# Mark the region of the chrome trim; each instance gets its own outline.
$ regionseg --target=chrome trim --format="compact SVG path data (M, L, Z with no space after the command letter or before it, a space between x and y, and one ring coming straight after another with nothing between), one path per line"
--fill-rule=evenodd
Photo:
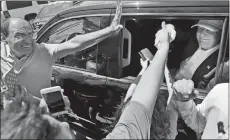
M218 54L218 58L216 66L216 69L217 67L214 79L215 83L214 81L214 85L218 84L220 81L220 76L222 72L222 70L223 64L221 67L221 63L223 62L225 54L226 48L227 50L227 45L229 30L229 23L228 18L225 18L224 21L222 31L220 45L219 53Z
M140 16L138 15L147 16L166 16L164 17L173 16L179 16L177 17L186 16L192 17L195 16L203 16L207 17L218 16L229 16L229 14L227 13L122 13L122 16ZM53 24L48 28L39 36L37 40L39 40L44 33L52 27L57 24L63 21L76 18L89 17L102 16L106 16L115 15L115 13L110 13L112 14L108 13L110 14L91 14L87 15L75 16L63 19Z
M208 17L213 16L229 16L229 13L122 13L122 16L131 16L135 15L133 16L138 15L136 16L141 15L146 16L150 15L159 16L204 16ZM110 14L113 15L115 15L115 13Z

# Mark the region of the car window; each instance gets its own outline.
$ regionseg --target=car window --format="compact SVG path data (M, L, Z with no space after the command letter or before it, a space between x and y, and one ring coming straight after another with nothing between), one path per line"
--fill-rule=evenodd
M211 47L208 41L203 38L198 38L197 33L201 34L197 27L190 28L199 22L203 18L199 19L153 19L150 17L143 17L143 19L135 16L125 21L125 28L128 29L132 36L131 57L131 61L128 66L123 68L123 73L122 77L133 76L135 77L140 72L141 68L139 61L140 57L138 54L138 52L147 47L154 55L157 50L154 46L155 35L160 28L162 21L166 21L166 24L174 24L177 34L177 35L174 41L170 43L170 51L168 57L167 65L172 75L175 79L179 80L184 78L193 80L196 88L205 89L208 83L212 77L207 78L203 77L216 67L218 58L219 51L218 47L220 42L216 44ZM221 28L214 39L221 40ZM210 49L207 51L200 51L199 47L205 48L206 46L210 46ZM217 19L204 19L212 22L217 23ZM208 37L207 33L202 31L204 35ZM202 40L199 43L198 39ZM196 55L198 57L192 57ZM125 51L123 48L123 52ZM201 46L198 45L201 44Z
M8 10L20 8L31 6L32 6L32 1L6 1L7 8Z
M104 18L98 17L83 17L85 18L71 19L58 23L47 31L41 38L39 42L43 42L51 44L55 44L62 43L76 36L77 35L79 35L92 32L99 30L103 27L103 28L107 26L106 22L105 21L101 27L100 23L101 19L105 19ZM96 73L99 67L100 70L102 66L104 68L106 61L104 61L105 56L98 51L98 45L94 45L94 46L89 48L89 49L69 55L57 61L56 63L70 67L76 68L80 68L88 71Z
M48 1L37 1L37 2L39 5L42 4L48 4Z
M56 4L48 5L42 8L42 9L39 13L37 17L41 18L42 17L46 17L55 15L63 10L64 10L71 6L73 4L71 3L64 3L60 4Z

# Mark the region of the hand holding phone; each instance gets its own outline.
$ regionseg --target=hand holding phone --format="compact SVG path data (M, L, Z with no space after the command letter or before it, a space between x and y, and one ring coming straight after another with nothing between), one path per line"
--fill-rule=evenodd
M148 48L144 48L146 49L142 49L139 53L139 54L141 57L143 61L148 60L148 61L152 61L153 57L154 57L152 53L150 52Z
M47 105L48 109L52 116L56 116L68 113L68 111L66 109L66 104L64 100L63 91L64 91L60 86L56 86L54 87L46 88L41 90L40 92L43 98L46 105Z

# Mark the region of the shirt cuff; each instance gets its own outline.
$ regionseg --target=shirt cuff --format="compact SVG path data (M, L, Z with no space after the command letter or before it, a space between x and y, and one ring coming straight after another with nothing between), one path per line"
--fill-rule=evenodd
M186 102L183 102L175 101L175 103L179 111L191 109L193 106L193 102L194 101L190 100Z

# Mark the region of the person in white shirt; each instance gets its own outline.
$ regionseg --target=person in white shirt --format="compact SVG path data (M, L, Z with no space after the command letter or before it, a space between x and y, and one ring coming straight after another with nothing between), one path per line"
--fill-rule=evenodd
M184 79L176 82L173 85L176 94L174 94L173 101L177 109L187 125L191 128L196 132L199 133L203 133L201 138L204 139L228 139L228 130L229 126L228 119L228 102L229 98L228 93L228 83L217 84L209 93L203 101L202 103L196 106L193 100L199 92L195 90L194 89L194 85L193 81Z

